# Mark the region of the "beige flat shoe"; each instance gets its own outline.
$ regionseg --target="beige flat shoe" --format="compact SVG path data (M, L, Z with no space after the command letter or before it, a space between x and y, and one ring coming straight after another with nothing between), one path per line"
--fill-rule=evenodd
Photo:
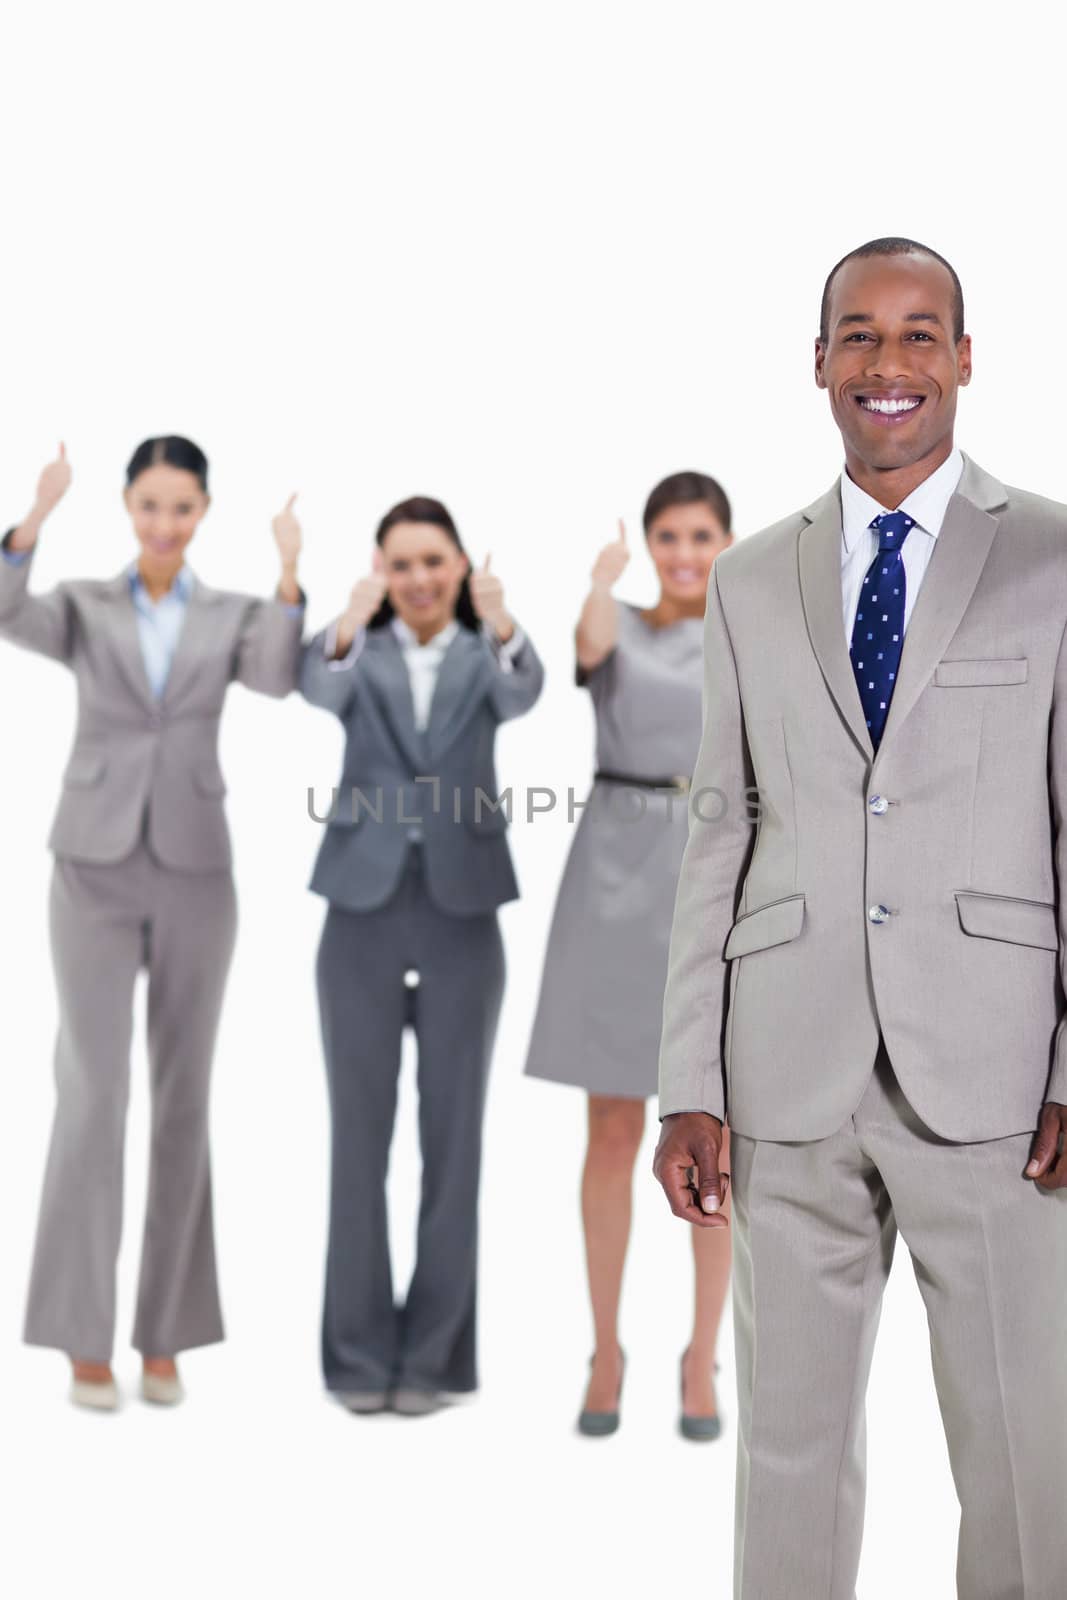
M91 1381L72 1379L69 1395L72 1404L87 1409L114 1412L119 1408L119 1393L115 1380Z
M141 1398L151 1404L162 1406L175 1406L185 1398L185 1391L179 1376L165 1376L149 1371L142 1371L141 1382Z
M391 1394L391 1408L399 1415L412 1417L430 1415L445 1408L448 1402L440 1392L399 1387Z
M386 1410L388 1406L388 1394L384 1391L338 1391L336 1397L340 1403L352 1413L363 1415L375 1414Z

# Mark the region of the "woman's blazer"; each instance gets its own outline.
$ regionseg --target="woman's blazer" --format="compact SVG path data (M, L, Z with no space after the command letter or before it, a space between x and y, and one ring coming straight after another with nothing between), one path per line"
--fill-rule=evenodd
M299 688L310 703L333 711L344 724L346 740L341 781L331 807L320 806L326 827L309 887L343 909L365 912L388 900L399 881L412 835L422 837L428 891L439 908L457 915L482 913L519 896L506 835L508 816L498 800L493 744L498 724L525 712L537 701L543 682L543 666L527 636L512 658L499 657L484 634L461 626L443 654L425 731L417 731L408 670L392 628L370 629L357 660L344 670L331 667L324 654L325 633L319 633L304 649Z
M69 665L75 674L78 693L77 730L48 844L58 856L94 863L114 863L128 855L139 841L147 805L150 847L164 865L185 871L228 869L232 855L223 802L225 786L217 754L218 729L227 686L236 680L259 692L282 698L297 684L302 614L280 603L213 589L194 578L174 659L161 698L153 696L144 665L127 570L110 580L68 580L42 596L27 592L33 552L21 563L0 561L0 637Z

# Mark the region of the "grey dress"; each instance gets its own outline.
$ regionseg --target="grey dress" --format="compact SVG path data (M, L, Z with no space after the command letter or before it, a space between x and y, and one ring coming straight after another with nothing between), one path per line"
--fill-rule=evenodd
M525 1071L530 1075L574 1085L600 1095L646 1097L656 1092L663 995L676 887L688 829L688 797L595 782L577 827L557 897ZM619 602L617 646L592 673L577 672L577 682L589 686L596 714L597 768L652 779L691 775L700 743L703 621L692 617L661 628L651 627L632 604Z

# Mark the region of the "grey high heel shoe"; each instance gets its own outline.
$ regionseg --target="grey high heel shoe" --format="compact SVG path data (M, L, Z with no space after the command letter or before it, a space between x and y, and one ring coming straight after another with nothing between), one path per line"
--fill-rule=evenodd
M678 1426L682 1437L693 1442L710 1442L719 1438L722 1431L721 1415L706 1416L687 1413L682 1409L679 1416ZM684 1408L684 1363L688 1350L682 1354L680 1366L680 1392ZM720 1365L716 1361L713 1372L718 1373Z
M620 1377L618 1396L615 1409L606 1411L584 1409L580 1412L577 1422L577 1431L585 1437L606 1437L616 1433L621 1421L619 1405L626 1362L625 1352L620 1348L622 1370ZM594 1363L591 1357L590 1366Z

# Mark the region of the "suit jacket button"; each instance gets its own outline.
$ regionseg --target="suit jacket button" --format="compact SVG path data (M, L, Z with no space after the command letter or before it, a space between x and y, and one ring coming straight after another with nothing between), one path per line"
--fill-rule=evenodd
M886 798L880 795L873 795L868 801L868 806L871 813L875 815L883 815L888 809L889 802Z
M868 918L871 923L878 924L884 923L890 917L890 912L888 908L881 904L877 904L868 907Z

